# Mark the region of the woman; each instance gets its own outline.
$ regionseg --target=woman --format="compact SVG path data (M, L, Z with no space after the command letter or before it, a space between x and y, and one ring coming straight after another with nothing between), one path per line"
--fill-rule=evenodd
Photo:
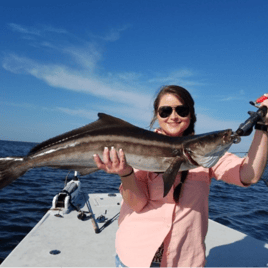
M212 178L243 187L258 182L265 168L267 159L267 130L256 130L248 155L243 159L229 153L225 154L214 167L210 168L199 167L188 171L178 172L175 183L167 196L163 197L163 187L162 174L138 170L134 170L128 164L123 151L105 148L103 154L103 161L95 154L94 159L98 167L109 173L117 173L121 178L122 183L120 189L123 199L116 238L117 263L122 266L135 267L146 267L153 266L170 267L189 266L201 267L205 266L205 246L204 242L208 226L208 200L210 183ZM156 130L160 134L177 137L194 134L194 125L196 120L193 99L187 90L178 86L167 86L162 88L154 102L154 116L151 126L158 119L160 128ZM268 106L267 99L262 105ZM268 122L268 116L265 121Z

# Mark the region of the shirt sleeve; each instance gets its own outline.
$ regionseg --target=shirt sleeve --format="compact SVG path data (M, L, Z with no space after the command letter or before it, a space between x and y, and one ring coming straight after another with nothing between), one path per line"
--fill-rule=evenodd
M232 184L243 187L247 187L248 185L243 184L241 181L240 173L240 169L242 165L245 160L245 158L241 158L235 155L228 152L227 152L220 159L216 165L210 169L211 175L211 177L213 177L217 180L221 180L226 182L227 183Z

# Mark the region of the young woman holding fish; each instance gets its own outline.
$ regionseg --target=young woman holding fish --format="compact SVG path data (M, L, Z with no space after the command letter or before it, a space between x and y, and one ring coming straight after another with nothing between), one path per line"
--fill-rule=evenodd
M167 195L163 198L163 182L162 173L157 173L137 170L128 165L127 160L122 150L117 151L113 148L105 148L102 161L97 154L94 158L97 166L109 173L115 173L120 176L122 182L120 189L123 199L119 221L119 227L116 237L117 265L132 267L154 267L158 266L165 267L205 267L205 246L204 242L208 226L208 200L210 183L212 178L243 187L256 183L260 179L266 165L267 157L268 140L267 131L263 130L256 130L255 135L247 156L243 159L227 152L212 169L200 167L187 171L178 172L174 185ZM160 127L156 132L165 135L177 137L185 136L194 134L194 126L196 119L193 99L187 90L178 86L167 86L162 88L154 102L154 116L151 126L157 119ZM268 100L264 100L262 105L268 106ZM268 115L265 121L268 125Z

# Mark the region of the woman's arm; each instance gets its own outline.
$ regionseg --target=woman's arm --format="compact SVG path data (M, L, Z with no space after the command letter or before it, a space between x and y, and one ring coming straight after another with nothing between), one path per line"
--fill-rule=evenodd
M94 155L94 159L96 164L98 168L103 170L109 173L118 174L121 178L122 185L122 189L121 193L124 200L134 211L139 212L142 210L147 203L147 196L144 191L144 190L139 188L138 186L136 177L132 167L128 165L123 150L120 149L118 153L116 151L113 147L110 152L108 148L105 148L103 154L103 162L98 155Z
M144 191L145 190L140 189L138 185L137 184L137 180L134 173L131 173L133 174L127 177L121 177L122 187L121 193L124 200L135 212L140 212L146 205L148 201L147 196Z
M258 130L255 131L254 137L247 156L240 171L241 181L245 184L250 184L257 183L260 179L263 173L266 166L267 161L268 147L268 133L264 131ZM268 107L268 100L266 100L261 104ZM266 123L268 126L268 113L266 116Z

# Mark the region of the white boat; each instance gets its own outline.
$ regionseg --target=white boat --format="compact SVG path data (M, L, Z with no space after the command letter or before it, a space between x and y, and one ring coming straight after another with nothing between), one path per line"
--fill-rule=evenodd
M27 266L34 267L115 267L114 256L115 258L115 249L114 245L116 232L118 227L118 219L122 198L120 194L86 194L81 191L81 183L77 180L73 180L66 185L63 191L54 197L52 207L24 239L19 244L0 265L3 267L23 267ZM206 245L207 267L268 267L268 244L264 242L210 220L209 221L209 227L206 239Z

